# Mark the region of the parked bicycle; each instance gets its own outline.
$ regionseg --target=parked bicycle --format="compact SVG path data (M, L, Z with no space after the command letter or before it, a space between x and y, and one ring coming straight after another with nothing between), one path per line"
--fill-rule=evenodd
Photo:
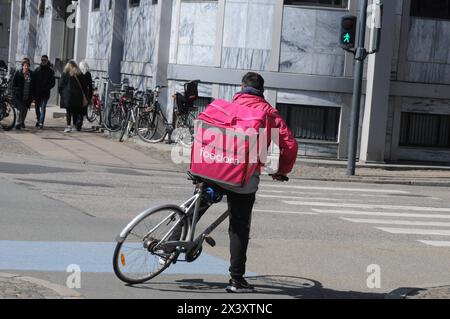
M177 93L172 96L174 105L171 122L164 114L158 101L159 92L162 87L157 87L154 93L154 97L152 107L150 110L149 119L150 119L146 140L151 143L158 143L164 141L168 137L167 143L180 143L189 146L191 145L193 139L194 123L196 116L197 110L193 103L198 97L198 88L199 80L187 82L184 86L184 93Z
M129 87L127 92L124 95L125 99L123 103L123 111L125 112L124 121L122 124L122 131L119 140L122 142L125 136L132 137L136 135L140 138L145 141L148 134L148 129L151 121L149 109L151 105L151 99L152 93L149 89L146 92L138 91L131 87Z
M13 105L12 99L9 95L8 88L9 85L7 77L7 69L1 69L0 72L0 126L3 130L7 131L12 129L15 125L17 114L16 116L16 111Z
M97 119L101 127L111 132L117 132L121 130L124 116L120 103L121 103L120 99L122 95L120 88L126 83L115 83L111 81L109 77L102 77L103 82L102 83L103 87L100 93L100 80L98 77L93 80L94 93L91 102L88 106L87 115L86 117L89 122L94 123Z
M188 177L195 185L195 194L181 205L166 205L148 209L132 220L122 231L116 239L117 243L113 258L113 266L116 276L121 280L129 284L139 284L152 279L161 273L171 265L180 262L193 262L198 259L203 250L203 246L205 242L213 248L216 244L210 234L231 215L228 210L222 214L200 234L196 235L197 225L200 209L206 205L211 206L223 200L223 193L207 181L192 175L188 172ZM277 180L285 182L290 180L284 176L277 176ZM174 234L181 226L181 233ZM180 258L184 254L184 259Z

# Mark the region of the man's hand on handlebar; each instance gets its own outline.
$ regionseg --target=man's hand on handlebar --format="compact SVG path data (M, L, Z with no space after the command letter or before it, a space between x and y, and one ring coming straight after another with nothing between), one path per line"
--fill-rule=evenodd
M288 182L289 180L290 179L286 176L282 174L277 173L275 174L269 175L271 176L273 180L283 182Z

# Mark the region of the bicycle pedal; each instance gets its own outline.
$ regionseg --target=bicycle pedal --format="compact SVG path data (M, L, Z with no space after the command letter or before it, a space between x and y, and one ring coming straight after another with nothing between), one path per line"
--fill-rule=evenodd
M211 237L207 236L209 237L205 237L205 241L212 247L215 247L216 245L216 244L215 240Z

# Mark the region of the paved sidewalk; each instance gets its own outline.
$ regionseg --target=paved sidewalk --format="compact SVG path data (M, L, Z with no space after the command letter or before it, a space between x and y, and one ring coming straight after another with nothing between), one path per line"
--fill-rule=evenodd
M4 273L0 273L0 299L82 299L82 296L75 291L68 288L45 281L39 279L17 275Z
M363 164L357 163L356 176L347 177L347 161L343 160L316 159L300 157L290 177L290 178L299 179L327 181L360 182L364 183L393 184L424 186L435 186L450 187L450 166L444 164L440 165L416 164L403 163L401 164L386 164L382 163L370 164ZM162 156L168 160L173 159L173 153L178 154L183 153L186 161L190 158L190 154L189 150L180 151L174 152L174 146L162 143L158 144L149 144L142 141L137 137L127 142L149 150ZM60 117L64 115L59 108L52 107L50 110L52 121L65 121ZM176 171L184 172L190 167L185 161L184 163L172 165ZM116 136L105 131L105 135L117 140ZM85 122L85 129L91 128L92 124Z

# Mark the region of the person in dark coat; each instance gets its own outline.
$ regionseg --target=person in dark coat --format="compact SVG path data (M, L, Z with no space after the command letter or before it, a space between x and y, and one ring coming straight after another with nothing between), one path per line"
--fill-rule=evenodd
M61 96L61 107L66 109L67 127L64 132L68 133L72 131L71 123L80 132L82 127L83 101L83 95L86 95L85 89L86 85L84 83L85 81L81 71L74 60L68 62L64 69L64 70L59 87L59 92Z
M79 64L81 71L83 75L83 83L85 86L86 97L89 102L90 103L91 103L94 92L93 81L92 77L88 63L84 60ZM83 109L83 117L88 115L87 114L87 107Z
M47 55L43 55L41 59L41 65L34 71L35 87L35 102L36 116L37 120L36 127L43 129L45 120L47 103L50 97L50 93L51 89L55 86L55 73L51 66Z
M14 103L16 108L19 113L16 125L16 129L20 130L25 128L25 122L28 111L34 98L33 94L35 90L34 85L35 85L34 76L30 69L30 63L28 59L24 59L21 64L22 66L21 70L16 71L13 81L14 99Z

